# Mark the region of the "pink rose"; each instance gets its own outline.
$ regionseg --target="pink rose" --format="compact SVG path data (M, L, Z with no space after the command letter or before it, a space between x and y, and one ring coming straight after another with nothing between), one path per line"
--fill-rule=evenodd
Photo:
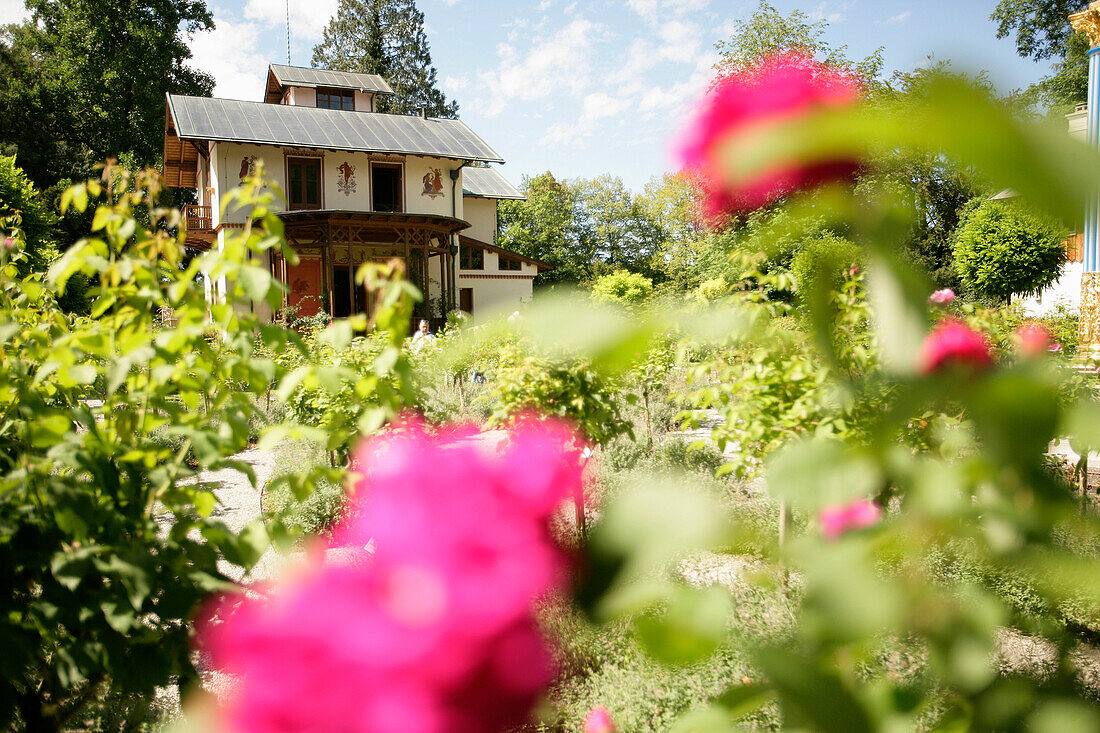
M1054 353L1059 353L1063 350L1061 344L1057 343L1053 343L1048 346L1048 351Z
M870 526L878 522L881 516L881 509L873 502L869 500L857 500L845 505L837 505L825 507L819 511L818 518L823 536L830 540L835 540L848 531Z
M923 344L919 358L919 369L922 374L928 375L954 365L962 366L974 370L983 370L993 365L993 358L989 341L984 335L972 329L963 322L953 319L948 319L941 322L926 338Z
M1015 336L1020 353L1027 358L1037 358L1050 351L1051 341L1051 333L1044 325L1036 323L1026 323L1017 328Z
M587 714L584 721L583 730L584 733L615 733L616 729L614 722L607 708L599 706L591 709Z
M931 294L928 299L928 302L932 304L946 306L953 302L956 298L955 293L949 287L936 291Z
M718 225L728 216L762 207L794 191L852 177L859 167L859 161L848 159L828 159L812 163L777 163L748 180L731 182L716 154L722 144L745 134L751 134L762 125L784 122L825 109L851 106L857 102L863 88L852 75L820 64L807 55L789 52L770 55L754 68L741 70L718 80L705 99L686 137L682 152L683 165L696 176L705 194L700 211L707 223Z
M554 655L535 622L534 606L543 596L566 588L573 560L549 531L550 516L579 489L581 470L573 431L557 423L522 424L498 450L487 450L468 433L435 434L413 421L367 442L356 452L353 469L360 478L351 492L348 511L328 546L343 562L317 562L263 592L223 599L197 626L199 639L220 670L239 676L240 683L222 711L229 728L254 733L296 730L425 733L511 730L523 724L542 691L555 678Z

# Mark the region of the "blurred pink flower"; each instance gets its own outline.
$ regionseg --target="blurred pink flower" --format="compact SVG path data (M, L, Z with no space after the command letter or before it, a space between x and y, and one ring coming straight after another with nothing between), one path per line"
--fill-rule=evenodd
M729 215L756 209L796 190L851 177L859 167L858 161L849 159L828 159L813 163L779 161L746 181L731 182L716 153L721 144L770 124L784 122L824 109L851 106L859 99L863 87L853 75L820 64L805 54L790 52L770 55L755 67L739 71L719 79L709 92L685 138L681 153L685 169L692 172L702 185L704 194L700 213L708 224L717 225Z
M240 676L241 683L223 711L231 729L248 732L323 731L429 733L506 730L524 723L535 700L554 675L553 654L534 623L532 603L567 584L572 559L549 534L548 519L582 481L574 432L555 422L517 425L512 438L494 451L467 432L433 436L420 423L409 423L360 447L352 468L361 476L350 495L349 509L329 545L344 552L358 548L361 561L337 565L320 562L272 587L266 596L225 598L199 627L199 640L221 670ZM376 549L372 557L361 551L370 541Z
M1041 324L1035 323L1024 323L1016 329L1015 336L1020 353L1027 358L1037 358L1049 352L1051 344L1051 331Z
M16 240L11 237L5 237L4 239L3 246L5 250L12 250L16 248Z
M963 366L980 371L993 365L993 358L990 344L986 336L972 329L964 323L955 319L945 319L925 339L919 357L919 369L921 373L927 375L953 365Z
M1058 343L1053 343L1048 346L1048 351L1054 353L1058 353L1062 351L1062 346Z
M615 733L616 729L614 722L607 708L602 706L598 706L591 709L586 715L583 726L583 733Z
M956 299L956 296L953 290L949 288L946 288L936 291L931 294L928 299L929 303L937 305L948 305Z
M848 504L823 507L819 512L818 518L823 536L830 540L835 540L848 531L873 525L878 522L881 516L881 509L873 502L869 500L857 500Z

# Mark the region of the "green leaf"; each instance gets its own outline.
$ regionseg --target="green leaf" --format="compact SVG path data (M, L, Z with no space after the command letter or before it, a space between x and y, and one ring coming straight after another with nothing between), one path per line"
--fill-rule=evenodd
M872 456L838 441L825 438L816 438L789 443L779 450L769 462L767 473L768 487L772 495L790 500L803 509L812 511L828 505L844 504L856 499L872 497L882 486L884 478L879 467Z
M705 590L679 589L670 599L666 610L658 615L644 615L635 620L635 625L638 636L644 647L654 658L666 664L680 665L693 663L705 658L715 651L726 635L731 603L729 594L724 588L716 586Z
M755 661L777 692L785 725L792 729L804 728L825 733L871 733L877 729L857 698L835 672L819 668L813 659L779 647L765 647L754 654Z

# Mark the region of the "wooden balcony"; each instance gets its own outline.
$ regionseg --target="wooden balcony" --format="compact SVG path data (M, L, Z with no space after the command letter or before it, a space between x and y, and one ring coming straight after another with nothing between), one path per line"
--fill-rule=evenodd
M200 248L208 248L216 237L213 220L211 206L197 205L185 205L183 209L183 215L186 225L187 232L186 239L187 246L192 246Z

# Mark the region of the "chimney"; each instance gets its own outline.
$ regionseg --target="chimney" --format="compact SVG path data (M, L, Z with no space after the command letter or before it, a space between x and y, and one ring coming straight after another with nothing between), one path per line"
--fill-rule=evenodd
M426 106L422 106L417 108L417 112L419 116L423 119L427 119L427 111Z

